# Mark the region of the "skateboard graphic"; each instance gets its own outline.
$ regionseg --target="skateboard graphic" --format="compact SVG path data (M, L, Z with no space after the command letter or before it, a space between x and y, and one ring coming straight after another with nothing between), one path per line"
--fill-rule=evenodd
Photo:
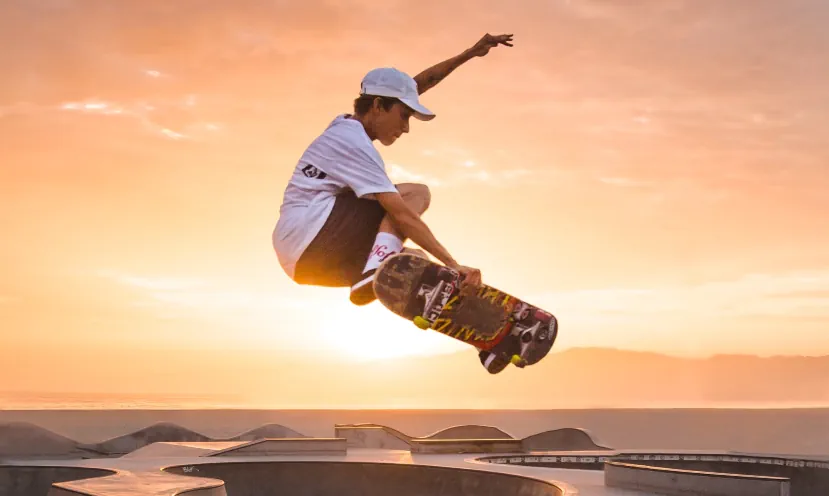
M392 312L412 322L422 329L432 329L477 348L483 364L492 373L498 373L511 363L520 368L538 363L546 356L554 344L558 331L558 320L549 312L484 283L470 295L461 294L461 275L456 271L417 254L403 252L389 257L380 264L374 276L373 287L378 300ZM489 357L488 363L484 363L485 356Z

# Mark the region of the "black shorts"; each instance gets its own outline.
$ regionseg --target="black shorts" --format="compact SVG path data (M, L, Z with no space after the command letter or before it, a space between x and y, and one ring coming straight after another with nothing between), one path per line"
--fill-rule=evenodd
M378 232L380 224L386 213L379 201L357 198L353 191L347 191L337 196L333 209L320 231L300 257L295 267L294 280L300 284L333 287L349 287L359 281Z

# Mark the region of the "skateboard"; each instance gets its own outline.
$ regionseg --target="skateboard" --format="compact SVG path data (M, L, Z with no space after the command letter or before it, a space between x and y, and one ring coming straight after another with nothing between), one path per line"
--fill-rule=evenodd
M460 286L462 279L458 272L418 254L403 252L389 257L382 262L374 275L373 286L376 295L381 304L394 313L412 322L421 329L431 329L490 353L502 364L494 373L498 373L510 363L520 368L538 363L550 352L558 333L558 321L552 313L486 284L481 285L468 295L462 294Z

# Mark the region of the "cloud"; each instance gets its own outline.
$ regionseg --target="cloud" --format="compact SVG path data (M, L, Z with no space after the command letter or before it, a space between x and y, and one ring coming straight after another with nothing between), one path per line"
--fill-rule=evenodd
M389 165L389 176L394 183L407 182L412 182L426 184L432 187L439 187L444 185L443 180L430 176L413 172L408 168L402 166L399 164L393 163Z
M523 182L526 176L534 175L555 174L553 169L533 170L524 164L520 167L513 167L502 165L515 158L507 149L495 149L483 160L470 150L456 145L444 144L436 147L420 150L423 156L428 157L428 161L414 165L403 165L397 162L389 163L389 174L393 181L405 181L420 182L436 188L444 188L473 183L495 187L509 187Z
M135 103L130 105L104 101L92 100L65 102L58 106L59 110L69 112L76 112L82 114L88 114L110 116L122 116L135 119L144 127L160 136L177 141L196 139L196 136L172 129L157 122L152 114L160 112L159 104ZM202 122L191 122L185 125L190 130L198 130L212 132L218 131L221 127L214 124ZM195 97L189 94L183 101L174 105L179 109L186 109L195 106Z
M19 102L0 107L0 118L16 116L36 116L55 112L128 119L136 121L145 129L158 136L176 141L187 140L193 141L208 139L225 130L223 123L201 119L198 115L196 95L190 94L173 101L162 101L158 99L151 103L147 101L121 102L91 98L64 102L53 105Z
M94 99L87 99L68 101L53 105L44 105L21 102L0 106L0 118L16 116L36 116L56 112L130 119L139 123L142 127L158 136L176 141L187 140L203 140L214 136L225 129L224 123L203 120L195 114L196 99L194 95L187 95L178 101L170 102L156 101L152 103L141 101L129 103ZM164 121L175 121L174 125L169 125Z
M476 183L493 187L509 187L522 184L523 178L529 175L538 175L539 173L524 168L489 170L479 167L466 167L448 170L439 175L418 174L412 171L413 167L403 166L397 163L393 163L388 165L389 171L389 177L395 182L419 182L435 188L448 188Z

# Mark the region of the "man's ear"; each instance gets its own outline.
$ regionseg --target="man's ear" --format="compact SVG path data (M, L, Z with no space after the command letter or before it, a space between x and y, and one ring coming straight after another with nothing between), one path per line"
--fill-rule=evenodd
M378 111L384 111L383 104L383 100L381 97L377 96L373 99L372 104L372 108L373 108Z

